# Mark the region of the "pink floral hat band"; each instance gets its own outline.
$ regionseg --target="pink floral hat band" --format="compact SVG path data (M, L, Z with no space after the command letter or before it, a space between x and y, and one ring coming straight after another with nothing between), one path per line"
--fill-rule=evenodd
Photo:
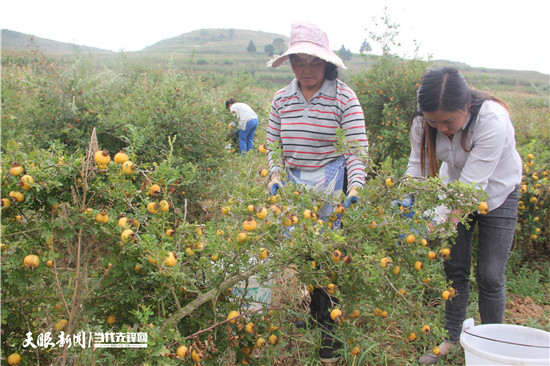
M342 69L347 69L341 58L334 53L330 48L328 38L325 32L323 31L315 25L310 23L301 22L299 23L294 23L291 28L289 49L282 55L278 55L271 59L267 64L268 67L278 67L288 60L291 54L306 54L318 57L337 66Z

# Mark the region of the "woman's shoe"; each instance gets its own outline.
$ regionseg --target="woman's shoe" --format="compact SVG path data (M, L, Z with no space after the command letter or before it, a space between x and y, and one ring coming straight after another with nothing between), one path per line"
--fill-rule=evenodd
M338 353L342 346L340 342L329 336L325 336L322 341L322 344L319 353L320 361L323 363L332 363L338 361L340 358L340 354Z
M445 341L439 345L440 354L439 352L438 356L431 352L423 356L419 359L419 364L424 365L430 365L437 364L440 358L446 356L451 350L454 346L456 344L448 341Z

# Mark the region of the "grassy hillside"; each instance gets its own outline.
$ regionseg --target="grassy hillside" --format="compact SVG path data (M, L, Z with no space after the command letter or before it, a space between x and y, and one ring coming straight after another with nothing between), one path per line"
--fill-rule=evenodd
M163 40L141 51L146 52L194 52L200 54L236 54L247 53L247 48L251 40L256 47L257 53L264 53L264 46L273 43L274 38L283 38L288 46L288 37L277 34L258 31L254 31L234 29L202 29L182 34L179 36Z
M88 53L111 53L112 51L91 47L66 43L38 37L32 35L5 29L1 29L1 43L2 51L8 50L11 51L26 51L39 50L42 52L50 54L73 54L78 47L81 51Z

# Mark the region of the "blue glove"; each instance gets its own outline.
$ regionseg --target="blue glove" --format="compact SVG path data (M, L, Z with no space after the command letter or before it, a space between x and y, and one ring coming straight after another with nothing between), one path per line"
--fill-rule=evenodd
M357 196L351 196L343 202L343 206L346 208L349 208L352 204L356 204L359 200Z
M284 187L285 183L281 181L277 182L279 183L275 183L272 185L271 186L270 194L273 196L277 195L277 191L282 188Z
M415 211L412 210L412 206L413 206L415 202L415 198L413 194L409 194L400 199L391 201L392 206L396 206L401 212L401 217L411 218L415 215ZM403 209L400 208L403 207Z

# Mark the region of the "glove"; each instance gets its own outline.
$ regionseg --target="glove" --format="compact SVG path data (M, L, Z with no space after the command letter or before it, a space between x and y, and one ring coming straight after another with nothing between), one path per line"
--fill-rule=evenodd
M269 185L270 193L273 196L277 195L277 191L283 187L284 187L284 182L278 181L279 182L275 183Z
M269 184L268 183L268 188L270 195L274 196L276 195L278 190L284 187L284 182L280 181L280 176L278 172L274 172L271 177L271 180Z
M413 206L415 202L415 198L413 194L408 194L401 199L395 200L394 199L391 203L392 206L396 206L401 212L401 217L412 218L416 212L412 210L412 206ZM403 209L400 208L403 207Z

